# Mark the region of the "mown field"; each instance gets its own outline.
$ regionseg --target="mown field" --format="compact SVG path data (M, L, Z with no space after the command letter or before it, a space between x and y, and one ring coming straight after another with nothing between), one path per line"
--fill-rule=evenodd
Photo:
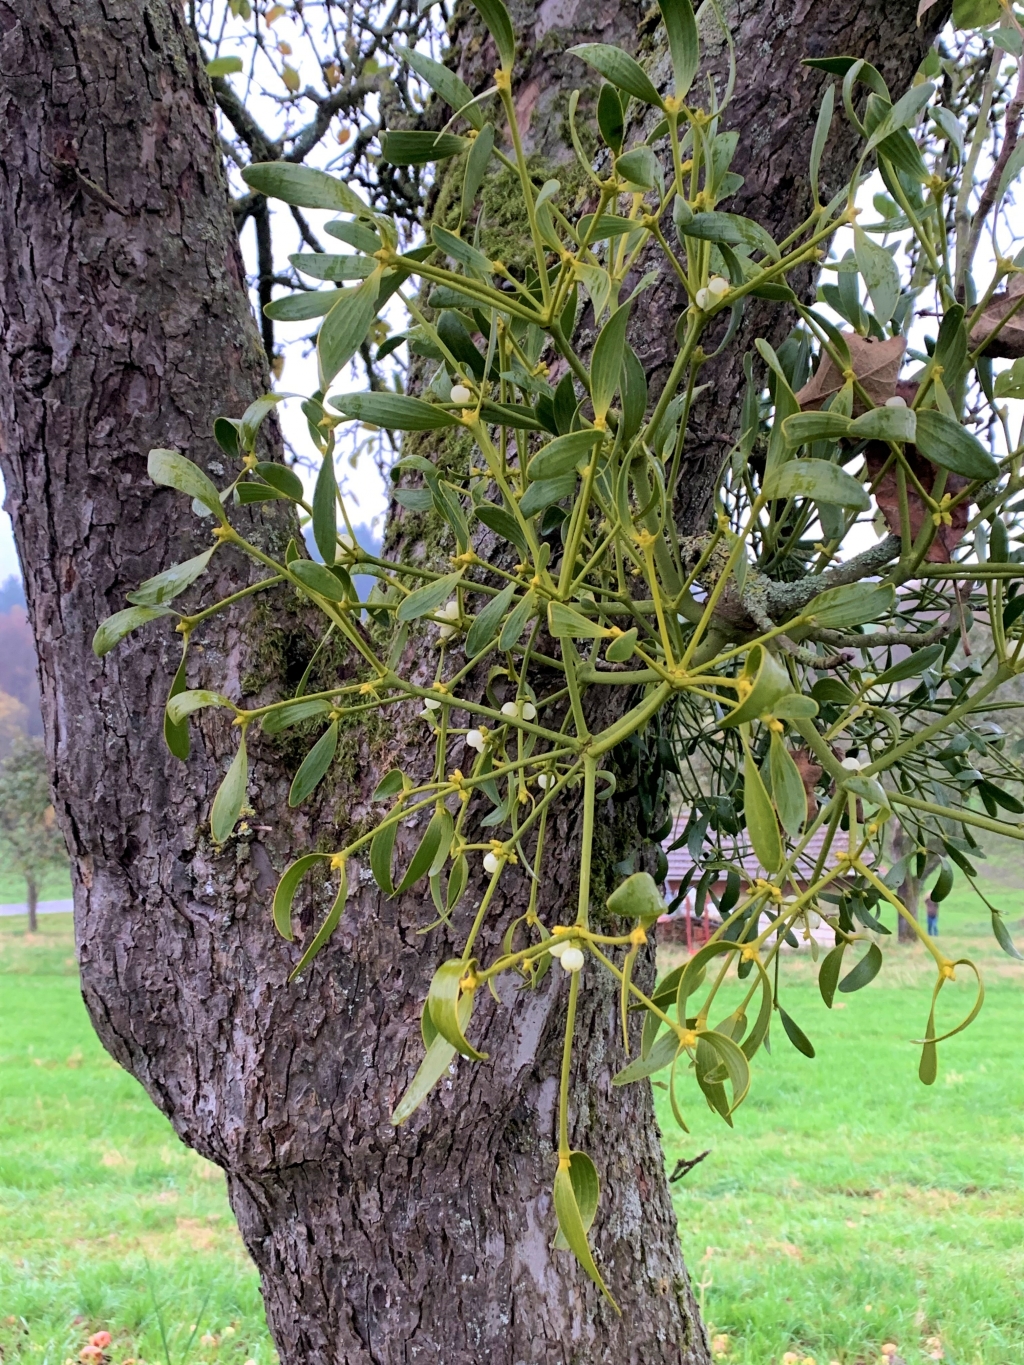
M772 1055L758 1060L752 1092L730 1131L690 1094L691 1135L676 1130L666 1105L660 1110L668 1165L710 1147L710 1156L673 1187L686 1257L724 1362L874 1365L891 1344L909 1365L941 1356L956 1365L1024 1365L1024 1073L1019 1054L1024 1031L1024 968L998 952L977 909L955 893L942 911L943 947L954 956L974 952L985 974L988 995L981 1016L966 1033L941 1046L939 1081L928 1090L917 1081L918 1038L927 1013L930 979L923 949L899 949L876 982L829 1014L820 1002L806 951L787 961L783 1002L817 1047L813 1061L797 1053L776 1027ZM91 1334L109 1330L113 1365L135 1362L273 1362L256 1280L236 1233L220 1172L184 1148L136 1083L107 1057L92 1035L77 990L69 916L51 916L31 942L21 918L0 919L0 1345L6 1365L76 1363ZM1013 923L1024 909L1024 858L1005 864L997 894ZM967 1004L967 983L957 983L947 1014Z
M975 905L954 894L940 916L944 952L977 959L987 987L983 1010L968 1030L939 1046L939 1079L927 1088L917 1078L920 1050L909 1042L923 1033L935 970L922 948L899 948L873 985L824 1009L809 956L786 963L780 1000L814 1043L816 1058L804 1058L773 1026L771 1058L757 1061L752 1088L730 1131L695 1093L687 1109L690 1137L677 1130L667 1103L658 1104L668 1166L710 1148L710 1156L673 1186L687 1266L702 1290L711 1329L728 1337L728 1361L767 1365L788 1353L820 1364L882 1361L881 1347L895 1343L907 1364L939 1358L962 1365L1022 1365L1024 1356L1024 963L1015 963L995 946ZM962 968L938 1019L950 1027L969 1011L975 991ZM1021 893L1002 886L996 894L1004 909L1021 908Z
M35 944L27 941L23 917L0 919L0 1340L5 1360L59 1364L78 1355L94 1331L109 1330L114 1338L107 1354L114 1361L182 1362L195 1325L190 1359L267 1363L276 1358L266 1330L255 1274L242 1247L231 1216L221 1172L183 1146L137 1083L107 1056L91 1031L78 990L69 915L43 916Z

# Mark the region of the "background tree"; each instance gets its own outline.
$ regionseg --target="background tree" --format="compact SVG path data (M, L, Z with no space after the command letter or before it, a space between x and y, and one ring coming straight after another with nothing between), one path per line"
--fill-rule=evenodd
M919 876L916 842L896 819L893 824L890 837L892 853L894 862L906 859L906 873L899 886L900 899L914 917L918 919L922 883L938 864L939 854L930 849L921 860L921 871ZM899 941L910 942L914 937L912 927L901 920L898 927Z
M573 1133L613 1178L597 1245L626 1317L619 1321L550 1248L550 1180L558 1026L552 992L537 992L513 1016L517 1047L488 1073L458 1074L444 1102L397 1134L387 1120L420 1055L417 1007L447 943L418 937L419 895L388 901L361 885L329 953L299 984L285 986L291 962L265 913L278 871L322 829L368 817L370 792L397 756L410 771L423 761L422 730L374 725L346 737L347 759L312 810L264 821L283 808L295 757L286 741L260 740L260 781L247 830L221 850L207 838L209 802L233 744L215 716L201 722L188 768L171 760L159 739L166 691L179 663L165 643L136 640L98 665L87 651L93 629L138 581L205 548L205 538L176 494L154 491L143 472L146 449L173 445L217 475L221 457L209 431L213 413L241 413L270 378L248 303L219 161L210 86L184 17L175 5L5 0L0 75L0 218L8 248L0 268L0 448L39 650L56 807L72 851L83 994L104 1044L145 1086L187 1142L226 1169L233 1207L261 1275L270 1324L284 1361L706 1361L707 1351L680 1259L647 1090L617 1092L618 1119L596 1121L589 1099L621 1064L613 1000L593 995L583 1025L593 1040L573 1082ZM731 121L745 131L738 172L747 178L737 206L783 234L808 208L807 164L821 75L800 67L802 56L847 51L870 58L896 90L912 78L941 14L937 5L918 29L912 5L740 5L730 11L741 76ZM564 156L555 130L568 88L578 81L561 49L590 38L632 47L644 26L639 8L566 5L559 10L556 44L547 8L516 10L522 53L516 97L538 158ZM311 637L300 604L284 598L271 617L245 605L211 627L187 680L201 682L205 667L231 668L245 696L269 696L308 665ZM701 529L724 432L732 431L742 379L734 367L714 371L691 450L680 524ZM679 301L669 279L649 292L641 356L656 388ZM452 30L453 59L475 89L494 67L493 51L468 19ZM575 883L579 829L568 810L560 814L553 886L567 895ZM615 862L636 819L628 802L609 810L601 858ZM295 527L266 504L249 513L251 533L279 549ZM852 138L831 144L823 177L837 188L851 171ZM244 587L248 571L228 551L217 567L217 591Z
M37 932L37 910L39 886L47 871L65 866L67 853L63 837L57 824L51 799L49 769L45 747L41 739L19 736L13 742L10 750L0 763L0 826L7 863L25 880L29 933Z

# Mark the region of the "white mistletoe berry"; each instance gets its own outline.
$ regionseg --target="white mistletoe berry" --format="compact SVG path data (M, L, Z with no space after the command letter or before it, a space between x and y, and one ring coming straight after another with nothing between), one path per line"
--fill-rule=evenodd
M511 701L504 703L500 710L502 714L509 717L521 717L528 721L534 720L537 715L536 705L527 700L521 701Z

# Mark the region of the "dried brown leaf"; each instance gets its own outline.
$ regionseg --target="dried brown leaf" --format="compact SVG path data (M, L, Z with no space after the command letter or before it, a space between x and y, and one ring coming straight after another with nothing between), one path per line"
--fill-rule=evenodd
M946 563L951 561L952 553L964 536L968 522L968 504L964 502L951 509L952 525L940 524L925 557L927 562ZM897 481L894 465L889 468L874 491L875 500L890 531L897 535L902 535L902 522ZM923 488L931 492L940 471L934 464L921 455L915 446L909 444L904 448L907 462ZM926 520L930 520L932 514L914 485L908 480L907 497L911 526L911 535L915 540ZM864 452L869 474L874 480L889 456L889 447L883 442L868 442ZM962 476L946 471L944 492L954 496L965 488L969 481ZM899 395L912 405L917 385L902 382L898 387Z
M998 324L1014 308L1018 309L987 345L984 352L988 357L1015 359L1024 356L1024 276L1016 275L1010 278L1007 290L993 297L971 330L970 347L975 350L992 336Z
M808 749L797 749L792 751L792 757L800 775L806 795L807 805L807 819L809 823L816 817L818 806L814 793L816 785L823 775L823 769L821 765L817 764Z
M882 341L865 338L854 332L843 332L842 336L848 346L853 372L875 407L881 405L895 394L897 381L907 343L905 338L900 336ZM823 356L815 373L795 397L803 410L819 410L827 399L841 390L845 377L828 355ZM855 393L854 415L858 416L870 409Z

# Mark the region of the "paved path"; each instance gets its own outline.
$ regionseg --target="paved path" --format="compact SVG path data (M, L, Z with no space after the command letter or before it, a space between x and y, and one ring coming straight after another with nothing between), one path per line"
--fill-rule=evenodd
M41 915L63 913L71 913L73 909L73 902L70 898L61 900L42 901L37 904L37 913ZM0 916L27 915L28 909L27 904L23 903L17 904L0 905Z

